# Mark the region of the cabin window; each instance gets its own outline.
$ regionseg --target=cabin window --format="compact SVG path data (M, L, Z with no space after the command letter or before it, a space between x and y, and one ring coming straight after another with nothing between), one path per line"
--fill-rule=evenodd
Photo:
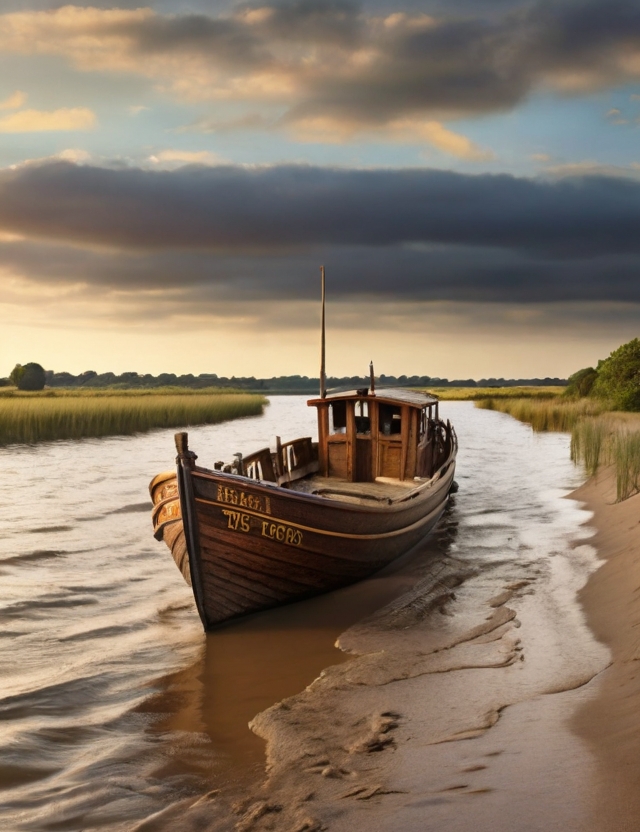
M419 437L422 438L425 434L427 430L428 420L429 420L430 408L426 407L421 409L420 420L420 424Z
M356 434L370 434L369 403L365 401L356 401L354 405L354 410L356 430Z
M379 430L382 435L389 436L401 434L401 407L383 404L379 404Z
M329 407L329 430L330 434L344 434L346 431L346 401L338 401L333 403Z

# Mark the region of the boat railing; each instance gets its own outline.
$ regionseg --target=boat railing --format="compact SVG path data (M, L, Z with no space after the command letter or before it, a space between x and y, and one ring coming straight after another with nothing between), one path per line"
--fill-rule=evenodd
M438 470L451 455L456 440L453 428L449 421L445 422L438 420L428 420L427 428L423 437L418 446L417 469L417 475L421 478L429 479L435 475Z
M265 448L243 458L244 475L252 479L265 481L276 482L277 477L271 452L269 448Z
M280 485L288 483L318 471L318 459L317 448L309 437L304 437L282 444L279 449L278 458L278 484Z
M309 437L304 437L282 444L278 444L275 454L267 447L242 458L242 474L250 479L276 483L282 485L301 478L318 470L318 461L317 448Z

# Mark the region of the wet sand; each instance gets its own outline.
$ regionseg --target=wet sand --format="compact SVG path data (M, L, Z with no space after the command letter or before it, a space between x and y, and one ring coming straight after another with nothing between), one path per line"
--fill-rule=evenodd
M572 724L578 735L586 739L595 756L597 767L593 796L591 829L612 832L635 832L640 826L640 629L640 495L636 495L621 503L615 503L615 479L610 471L605 471L585 484L574 494L594 512L594 523L597 533L593 541L604 563L580 593L580 599L586 611L588 623L599 639L611 648L612 664L601 676L596 697L585 704L574 718Z
M630 799L637 770L634 704L620 687L621 681L631 690L635 641L620 589L625 582L631 597L640 580L630 580L626 562L594 572L598 564L592 544L605 547L607 521L616 510L628 527L637 505L608 506L607 482L582 488L575 497L594 505L599 533L595 542L590 527L567 548L547 541L542 528L536 531L545 544L544 555L523 546L518 558L488 559L480 552L459 557L453 552L415 564L404 572L405 591L377 612L343 632L337 643L350 660L326 668L306 689L257 714L250 725L267 743L267 776L232 797L217 788L199 800L172 807L136 827L139 832L168 829L249 832L362 832L445 830L449 832L499 832L516 828L519 832L638 829L633 815L638 798ZM613 647L614 665L608 648L593 636L576 595L592 576L581 597L598 637ZM615 737L611 738L611 708L616 708ZM617 553L620 539L614 535L609 546ZM627 637L620 637L624 618ZM631 540L625 551L633 558Z

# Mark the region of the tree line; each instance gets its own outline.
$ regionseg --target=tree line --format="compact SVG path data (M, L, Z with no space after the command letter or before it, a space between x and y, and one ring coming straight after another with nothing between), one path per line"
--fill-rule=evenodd
M134 372L121 373L86 371L77 375L44 369L41 365L32 362L24 365L17 364L8 378L0 380L3 385L13 384L24 390L40 390L46 386L50 388L137 388L182 387L196 389L215 387L236 389L250 392L315 394L319 389L319 378L298 375L278 376L267 378L222 376L212 373L178 375L171 373L162 373L156 376ZM450 379L423 375L397 376L383 374L376 377L376 384L380 387L502 387L529 386L562 386L568 382L564 379L551 377L520 379L488 378L478 380L470 379ZM327 389L343 388L350 389L368 386L369 376L334 377L330 375L327 379Z

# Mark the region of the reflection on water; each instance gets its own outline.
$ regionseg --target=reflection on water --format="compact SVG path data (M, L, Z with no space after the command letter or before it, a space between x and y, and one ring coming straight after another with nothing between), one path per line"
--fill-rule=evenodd
M309 684L323 667L346 659L333 645L341 631L410 587L412 562L445 554L530 561L569 545L585 516L573 504L560 498L579 480L569 460L565 435L533 436L529 429L500 414L475 410L470 403L446 403L442 409L455 423L460 440L459 495L442 528L403 564L356 586L285 608L263 613L204 636L190 595L164 546L153 541L146 487L152 476L173 466L173 430L143 436L53 443L33 448L20 445L0 450L0 499L4 509L0 526L0 571L3 589L0 604L0 828L20 830L71 829L123 829L182 796L260 772L263 744L245 726L258 711ZM273 433L285 438L315 433L314 414L300 397L275 397L263 416L190 430L190 442L204 465L267 445Z

